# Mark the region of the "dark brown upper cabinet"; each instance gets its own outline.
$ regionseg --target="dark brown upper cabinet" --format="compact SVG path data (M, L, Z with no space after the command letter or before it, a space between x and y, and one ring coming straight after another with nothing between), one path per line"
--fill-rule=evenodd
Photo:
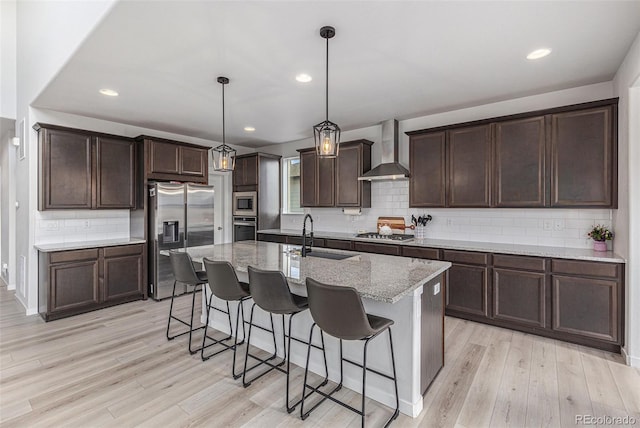
M336 207L371 207L371 181L359 181L358 177L371 170L371 146L373 143L367 140L340 143L339 155L336 159Z
M410 166L411 176L409 182L409 203L411 207L446 207L446 132L442 131L429 134L410 136Z
M494 194L494 207L545 207L548 200L547 196L546 171L546 129L544 116L534 117L495 123L495 156L494 181L495 185Z
M237 156L235 160L235 165L233 173L233 185L234 191L255 191L258 185L258 154L245 155Z
M447 145L448 151L448 179L449 185L447 197L449 207L491 207L491 175L492 151L491 125L481 126L455 129L447 132L448 141Z
M410 185L410 207L510 207L617 208L617 98L459 124L409 132L411 176Z
M97 137L96 142L97 163L98 165L96 190L96 208L112 208L133 207L135 203L135 145L134 141L103 137Z
M553 207L617 207L616 193L617 177L616 140L614 131L615 125L614 118L616 106L610 105L597 108L556 114L552 115L551 138L551 194Z
M335 206L335 167L336 161L332 158L319 158L316 153L315 148L299 150L301 162L300 165L300 178L301 176L300 190L301 194L300 203L302 207L331 207Z
M34 127L39 133L40 164L39 185L39 210L62 209L126 209L133 208L135 204L135 141L127 138L44 124L36 124Z
M319 158L316 154L315 148L300 149L301 169L301 206L306 207L371 207L371 184L367 181L359 181L358 177L371 169L371 148L372 142L367 140L356 140L348 142L340 143L338 158Z
M208 183L208 156L209 148L192 144L142 135L136 138L144 142L145 158L145 175L147 179L166 181L173 180L206 184Z

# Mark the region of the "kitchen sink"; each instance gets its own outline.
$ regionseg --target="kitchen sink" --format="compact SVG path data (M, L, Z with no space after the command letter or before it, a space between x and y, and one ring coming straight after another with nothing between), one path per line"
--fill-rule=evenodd
M306 254L306 257L313 257L329 259L336 260L341 260L353 257L355 255L347 254L332 253L326 252L317 252L313 251Z
M356 256L353 254L345 254L328 252L320 251L311 251L306 254L306 257L312 257L329 259L334 260L342 260ZM287 252L294 255L301 256L301 249L292 249Z

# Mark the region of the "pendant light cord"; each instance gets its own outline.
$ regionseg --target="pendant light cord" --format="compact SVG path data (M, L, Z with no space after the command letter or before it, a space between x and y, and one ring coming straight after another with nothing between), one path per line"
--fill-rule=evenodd
M225 84L223 82L222 85L222 117L223 137L223 146L227 145L226 144L225 139L225 103L224 88Z
M328 80L329 64L328 66L329 56L329 38L326 38L326 95L326 121L328 121Z

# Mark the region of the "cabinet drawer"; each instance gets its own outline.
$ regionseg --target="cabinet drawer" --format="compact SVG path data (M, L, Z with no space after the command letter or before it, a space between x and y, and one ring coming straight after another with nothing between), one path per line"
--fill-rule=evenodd
M552 272L557 273L570 274L582 276L594 276L614 278L618 278L619 264L581 261L569 260L564 260L554 259L552 262Z
M98 248L93 249L77 250L68 251L56 252L50 254L50 263L74 262L79 261L97 259L98 257Z
M352 248L352 241L339 240L333 239L325 239L325 247L327 248L336 249L351 250Z
M461 251L447 250L443 250L443 260L453 262L469 264L484 265L488 265L489 254L485 253L471 252Z
M283 244L287 242L287 236L285 235L273 234L258 234L258 240L267 242L282 243L284 243Z
M494 254L493 259L493 266L498 267L529 270L538 271L545 271L546 260L542 258L532 257L512 256L510 255Z
M354 250L358 251L389 255L401 255L401 247L396 245L379 244L358 242L356 241L354 244Z
M303 242L302 236L287 236L287 244L298 245L302 245L302 240Z
M111 247L106 247L104 250L104 257L113 257L129 255L135 255L142 254L144 248L142 244L137 244L135 245L130 245Z
M422 259L439 260L439 250L434 248L407 247L402 247L402 255L405 257L421 258Z

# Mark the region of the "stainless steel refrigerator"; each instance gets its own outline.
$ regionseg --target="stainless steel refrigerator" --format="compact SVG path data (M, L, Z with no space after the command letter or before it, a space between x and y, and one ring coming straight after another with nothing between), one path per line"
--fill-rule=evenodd
M161 183L151 183L148 188L149 274L149 295L157 301L171 296L174 279L168 254L168 250L214 244L214 190L212 186L193 184ZM181 294L186 291L184 285L178 284L175 294Z

